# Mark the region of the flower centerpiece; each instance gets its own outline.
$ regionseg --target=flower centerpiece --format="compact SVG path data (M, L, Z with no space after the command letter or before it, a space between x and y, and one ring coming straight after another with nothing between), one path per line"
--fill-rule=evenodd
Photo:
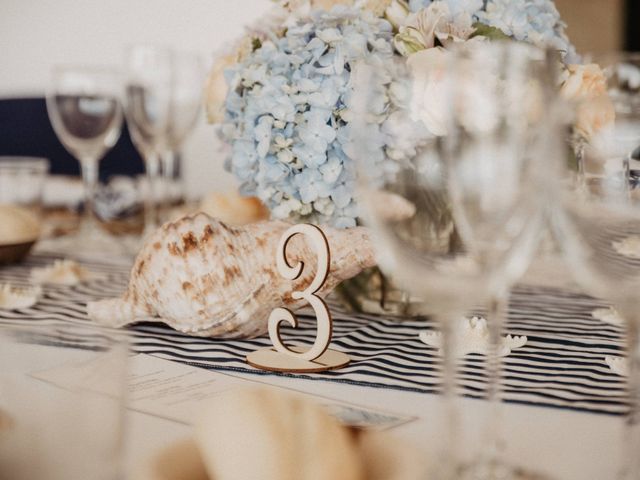
M602 75L597 66L581 67L574 48L565 34L565 26L552 0L281 0L275 4L271 17L260 21L259 27L249 29L211 71L207 89L207 112L211 121L219 124L219 135L230 148L225 165L239 180L241 193L256 196L269 208L272 217L348 228L358 224L358 204L354 193L355 174L349 151L351 76L355 63L363 59L385 67L393 57L406 59L407 68L415 72L428 72L439 65L451 45L462 42L481 42L507 38L557 50L566 71L563 91L568 97L593 92L599 94L597 76ZM411 135L394 116L393 93L382 90L369 107L376 118L372 128L380 128L379 142L371 147L375 170L381 176L392 174L413 146ZM437 111L443 107L433 95L421 99L422 120L428 134L434 137L446 134ZM581 131L587 136L594 125L606 120L606 114L586 112ZM375 277L383 288L379 275L370 274L366 282Z

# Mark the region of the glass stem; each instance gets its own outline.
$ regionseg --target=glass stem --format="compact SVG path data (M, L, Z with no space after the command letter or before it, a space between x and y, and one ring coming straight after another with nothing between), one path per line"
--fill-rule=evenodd
M452 480L458 478L459 472L460 460L458 451L460 423L456 401L457 349L457 324L459 320L459 315L438 315L442 337L442 353L443 357L442 372L442 398L444 405L444 423L443 442L444 452L438 470L438 474L434 477L440 480Z
M489 350L486 360L488 414L485 426L485 450L483 454L483 460L490 472L499 468L504 463L502 458L504 449L503 436L503 412L500 397L500 383L502 378L503 360L501 355L502 343L502 333L506 320L508 304L508 291L504 290L495 294L489 301L487 322L489 337Z
M98 162L92 158L85 158L80 161L81 172L83 184L83 193L84 197L83 206L83 211L80 223L80 234L86 234L94 232L97 227L97 220L95 216L94 204L95 194L98 178Z
M162 155L161 159L162 163L162 171L163 185L162 200L168 208L173 200L172 196L173 182L176 174L177 158L175 153L170 150L166 150Z
M575 149L576 163L576 186L579 191L584 192L586 189L585 161L585 142L580 140Z
M148 192L145 204L145 220L144 235L145 237L153 233L158 227L158 196L159 192L160 160L158 154L154 153L147 154L146 163L146 171L148 183Z
M640 480L640 457L637 452L640 452L640 429L638 425L640 418L640 332L639 319L637 315L626 316L627 324L627 345L628 373L629 411L626 420L623 442L623 468L620 476L620 480Z

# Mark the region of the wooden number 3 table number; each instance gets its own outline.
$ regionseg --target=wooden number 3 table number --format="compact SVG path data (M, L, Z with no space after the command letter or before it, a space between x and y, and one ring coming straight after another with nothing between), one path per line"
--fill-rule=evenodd
M280 333L280 324L285 321L294 328L298 328L298 319L289 309L281 307L275 309L271 312L268 322L268 332L274 348L267 348L255 351L246 356L247 362L254 367L265 370L283 372L317 372L344 367L351 359L344 353L328 349L332 334L332 318L326 303L317 294L326 281L330 266L330 251L327 238L319 227L309 224L299 224L291 227L283 235L278 245L276 262L278 271L283 277L292 281L300 277L305 267L302 261L291 267L287 259L287 247L290 240L297 234L302 234L310 241L317 254L317 268L315 277L309 286L303 291L293 291L292 299L305 299L315 312L317 323L317 334L313 345L308 349L296 346L288 347L283 343Z

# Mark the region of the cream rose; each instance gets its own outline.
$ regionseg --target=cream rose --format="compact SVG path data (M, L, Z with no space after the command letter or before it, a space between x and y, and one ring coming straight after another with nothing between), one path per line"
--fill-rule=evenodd
M224 71L228 68L244 60L253 50L253 42L258 38L251 35L246 35L236 44L234 49L228 54L220 56L213 66L206 80L204 95L205 107L206 112L209 123L220 123L224 118L224 104L226 99L228 88L224 76Z
M224 70L229 67L235 64L237 60L237 55L233 53L220 58L214 65L208 76L205 87L205 107L208 121L211 123L220 123L224 118L224 106L228 88L224 76Z
M612 102L607 92L606 79L601 68L595 64L569 65L566 70L565 79L561 88L561 93L564 98L576 103L576 129L578 134L588 139L608 125L612 124L615 118L615 110Z

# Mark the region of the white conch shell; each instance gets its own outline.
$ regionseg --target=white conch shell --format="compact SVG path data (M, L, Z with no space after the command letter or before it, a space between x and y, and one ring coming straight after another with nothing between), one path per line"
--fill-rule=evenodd
M455 331L459 334L456 343L456 356L461 357L470 353L477 353L485 355L490 354L490 349L489 332L485 318L475 316L471 318L463 318L460 322L459 328ZM527 336L513 336L509 334L501 338L501 344L499 352L499 356L506 356L510 354L512 349L519 348L525 345L527 341ZM439 353L442 354L442 334L439 332L425 332L420 333L419 337L422 342L435 348L440 348Z
M293 266L298 259L304 261L305 267L301 276L292 282L281 277L276 268L276 249L281 236L290 227L289 223L278 221L261 222L239 227L228 226L202 213L165 224L149 239L138 255L131 273L128 288L123 297L89 303L88 314L94 321L111 326L121 326L155 317L179 331L200 336L212 336L228 338L253 337L266 333L269 314L276 307L284 306L294 311L306 305L305 301L292 299L292 292L302 290L314 279L316 267L316 254L301 235L296 235L289 243L287 251L289 261ZM344 230L323 228L329 242L331 254L330 272L324 287L317 293L323 298L340 282L375 264L374 252L366 228L358 227Z
M31 274L31 278L34 283L41 284L53 284L71 286L76 285L84 281L94 278L93 274L73 260L55 260L53 264L47 267L37 268L32 269Z
M0 287L0 309L13 310L15 309L28 308L36 304L42 292L41 287L18 287L7 284L2 284Z

